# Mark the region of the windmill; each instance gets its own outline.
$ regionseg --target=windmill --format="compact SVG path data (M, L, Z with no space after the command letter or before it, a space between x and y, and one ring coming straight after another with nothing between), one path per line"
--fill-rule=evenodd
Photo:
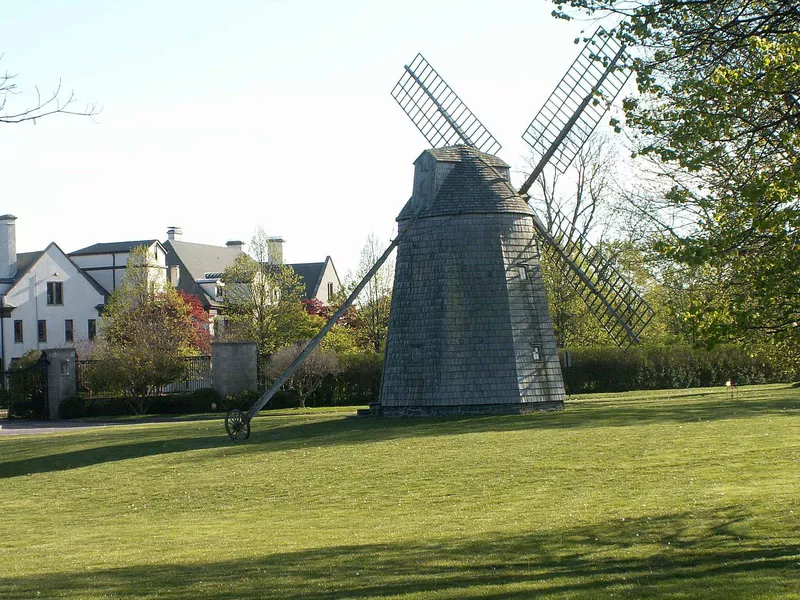
M620 348L626 348L637 340L654 313L641 296L582 234L567 226L559 214L549 230L529 206L527 192L549 162L564 173L630 76L618 65L625 49L601 28L590 39L522 136L539 158L535 168L518 192L511 186L508 165L494 155L501 145L420 53L410 63L391 94L432 147L415 160L414 194L398 217L398 235L344 303L302 353L247 412L230 411L225 425L232 440L249 437L250 421L287 380L350 305L395 248L399 246L384 373L379 404L370 408L373 415L480 414L563 407L563 384L539 266L540 246L560 265L567 279Z

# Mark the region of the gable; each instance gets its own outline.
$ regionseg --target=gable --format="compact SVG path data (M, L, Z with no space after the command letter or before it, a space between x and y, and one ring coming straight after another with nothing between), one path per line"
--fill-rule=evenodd
M17 279L5 294L8 304L18 306L28 300L30 281L34 280L36 286L43 285L51 281L61 282L79 292L81 297L91 298L93 305L104 304L107 298L106 291L90 277L63 252L57 244L51 243L44 251L28 253L21 253L23 260L28 265L18 271Z

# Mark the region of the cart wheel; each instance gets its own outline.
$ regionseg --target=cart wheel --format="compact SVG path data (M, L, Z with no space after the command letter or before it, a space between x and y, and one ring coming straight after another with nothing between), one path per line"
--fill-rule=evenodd
M250 433L250 422L245 413L238 409L233 409L226 414L225 421L225 428L231 440L236 441L249 439Z

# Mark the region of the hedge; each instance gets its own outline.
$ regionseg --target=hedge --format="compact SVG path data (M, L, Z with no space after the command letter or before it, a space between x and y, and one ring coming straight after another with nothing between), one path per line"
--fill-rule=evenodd
M216 403L217 410L221 410L224 402L212 388L203 388L187 394L175 394L160 396L154 396L151 400L147 413L152 414L181 414L204 413L213 411L212 404ZM129 415L134 414L130 405L125 398L95 398L89 399L76 396L63 399L60 405L60 416L67 419L74 418Z
M321 386L316 392L312 394L307 402L307 406L361 406L378 401L383 363L383 353L373 352L349 353L340 355L341 372L336 375L326 377Z
M788 382L800 379L800 366L795 362L786 358L767 356L761 353L751 353L738 346L727 345L709 349L700 349L684 346L637 346L624 351L617 348L579 348L570 350L571 366L562 368L567 394L590 392L615 392L640 390L719 386L730 380L737 385ZM560 352L561 360L564 366L564 353Z
M800 365L790 359L749 352L737 346L721 346L710 350L679 346L639 346L623 351L617 348L578 348L570 350L571 366L562 368L567 394L715 386L724 385L729 379L738 385L798 381L800 377ZM342 371L325 379L320 387L309 399L308 406L363 405L378 401L383 360L381 352L347 354L340 356ZM187 394L175 394L153 398L148 412L152 414L180 414L210 412L212 403L216 403L219 413L235 408L247 411L259 397L259 393L249 392L221 398L210 388ZM91 400L75 397L66 399L61 406L62 417L112 416L132 414L132 410L123 398L96 398ZM283 408L297 406L296 395L290 391L280 391L265 408ZM562 366L565 357L561 351Z

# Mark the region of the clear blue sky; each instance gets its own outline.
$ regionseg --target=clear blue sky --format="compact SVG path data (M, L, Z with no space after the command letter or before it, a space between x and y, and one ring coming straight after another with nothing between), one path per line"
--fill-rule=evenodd
M16 74L20 94L9 99L10 110L34 103L36 85L47 92L61 79L66 92L73 88L81 101L96 101L104 107L96 121L59 115L28 124L0 126L2 213L16 214L18 251L37 250L53 240L68 252L96 242L164 237L168 225L182 226L186 241L219 244L231 239L249 240L256 226L287 239L285 250L289 262L319 261L330 253L342 274L356 266L360 249L371 230L387 241L394 230L394 219L412 191L413 161L427 144L389 94L405 65L421 51L504 146L498 155L518 168L527 149L519 136L580 49L572 41L587 24L558 21L549 16L553 5L547 0L481 2L407 1L400 2L178 1L32 1L6 3L0 29L0 68Z

